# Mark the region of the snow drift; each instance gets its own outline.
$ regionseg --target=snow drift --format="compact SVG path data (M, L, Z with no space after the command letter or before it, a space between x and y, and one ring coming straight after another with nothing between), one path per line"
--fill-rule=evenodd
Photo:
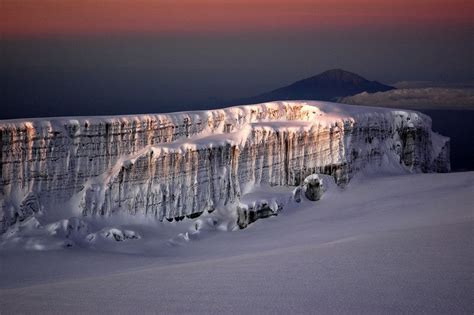
M344 185L360 170L369 165L409 172L449 171L449 139L432 132L430 117L414 111L361 107L323 102L301 101L289 101L240 106L216 110L146 115L103 117L82 117L8 120L0 122L0 232L4 232L11 225L53 207L63 206L82 216L106 216L116 213L131 215L141 214L171 221L196 217L205 212L212 212L219 206L235 203L256 185L293 186L300 185L307 176L316 173L331 175L339 185Z

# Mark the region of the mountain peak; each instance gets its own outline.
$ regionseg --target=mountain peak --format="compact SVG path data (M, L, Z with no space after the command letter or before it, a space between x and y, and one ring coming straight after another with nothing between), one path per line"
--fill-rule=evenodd
M352 72L344 70L345 69L335 68L337 69L333 69L327 70L319 74L321 76L330 76L346 74L357 76L359 76L358 75Z
M342 97L354 95L363 92L372 93L394 89L393 87L374 81L370 81L357 74L341 69L331 69L314 76L295 82L289 85L255 97L248 99L249 102L262 102L276 100L313 100L334 101Z
M365 80L363 77L352 72L347 71L342 69L333 69L322 72L314 77L316 77L332 79L345 80L343 79L351 78L356 79L354 78Z

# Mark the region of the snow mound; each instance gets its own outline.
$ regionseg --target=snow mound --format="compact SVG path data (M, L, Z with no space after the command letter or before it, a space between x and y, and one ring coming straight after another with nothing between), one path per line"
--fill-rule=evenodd
M30 250L56 250L64 248L77 247L86 248L91 247L100 242L107 242L114 241L119 242L127 240L135 240L141 238L140 234L131 230L117 228L117 227L110 228L110 227L103 228L96 232L91 232L92 228L95 224L90 224L84 220L76 217L43 224L36 217L32 216L22 222L19 222L12 226L1 236L0 249L10 249L19 250L23 249ZM38 218L43 221L43 218Z
M130 230L123 230L116 228L105 228L98 232L89 234L85 237L87 241L92 243L97 242L99 237L105 240L110 241L114 241L121 242L127 240L141 239L141 237L138 233Z

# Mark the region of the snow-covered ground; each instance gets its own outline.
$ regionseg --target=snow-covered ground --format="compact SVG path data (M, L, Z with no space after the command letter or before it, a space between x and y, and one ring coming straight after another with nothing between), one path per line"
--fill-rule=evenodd
M227 232L226 219L217 215L175 223L133 222L125 225L117 218L102 224L137 232L142 238L117 242L99 234L94 248L75 247L58 250L35 250L15 249L4 245L0 252L0 313L69 313L205 313L289 314L302 313L415 313L472 314L474 310L474 172L462 173L401 175L395 176L358 176L343 191L332 186L318 202L303 201L299 204L291 202L276 216L259 220L243 230ZM16 236L26 242L34 238L31 234L18 232ZM280 186L277 197L287 193ZM199 232L191 232L197 223Z

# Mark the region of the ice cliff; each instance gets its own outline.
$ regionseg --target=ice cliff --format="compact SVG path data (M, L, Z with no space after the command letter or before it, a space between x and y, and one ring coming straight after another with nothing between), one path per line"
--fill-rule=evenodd
M178 220L197 217L204 212L210 212L220 205L235 202L253 187L261 184L278 185L299 185L306 176L315 173L331 174L339 185L345 185L357 171L369 166L401 169L408 172L449 171L449 139L431 132L431 118L414 111L362 107L323 102L301 101L290 101L241 106L215 110L161 114L106 117L43 118L0 121L0 233L16 222L52 207L71 207L85 216L109 215L118 212L132 215L145 214L161 219Z

